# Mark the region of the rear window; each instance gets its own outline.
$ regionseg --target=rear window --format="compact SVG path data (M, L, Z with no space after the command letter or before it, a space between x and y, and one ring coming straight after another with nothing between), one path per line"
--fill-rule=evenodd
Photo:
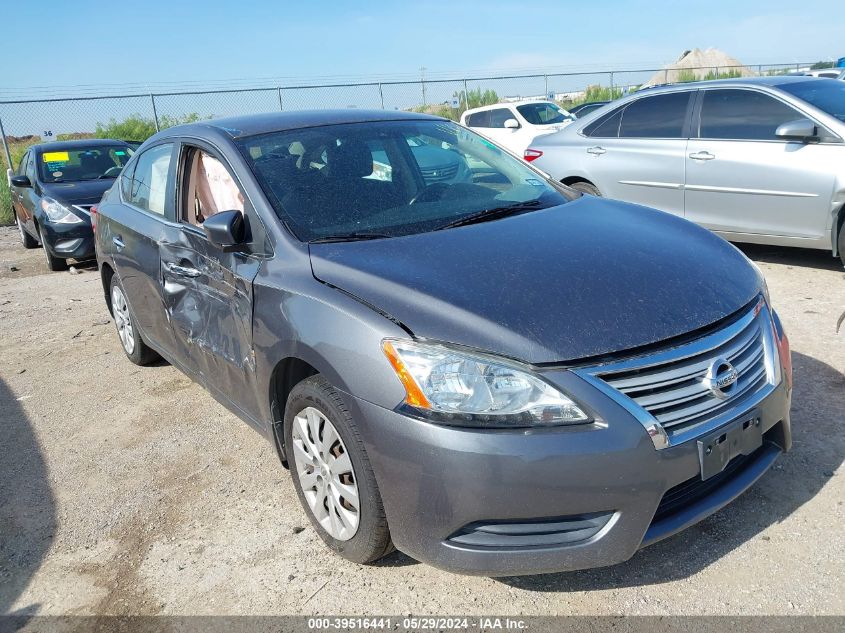
M41 180L46 183L79 181L116 178L134 152L129 146L101 146L93 145L84 147L74 147L73 149L44 151L40 154L39 169Z

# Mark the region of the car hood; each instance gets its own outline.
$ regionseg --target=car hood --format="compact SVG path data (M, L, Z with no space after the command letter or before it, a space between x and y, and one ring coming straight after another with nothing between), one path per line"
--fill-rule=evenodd
M97 204L101 199L103 194L111 187L115 180L110 178L94 180L42 184L41 187L44 195L51 197L60 202L80 205Z
M402 322L417 337L457 343L532 363L564 362L623 351L679 336L709 325L743 308L762 290L759 274L741 252L720 238L680 218L644 207L587 196L564 205L480 224L392 239L310 245L314 277L344 290Z

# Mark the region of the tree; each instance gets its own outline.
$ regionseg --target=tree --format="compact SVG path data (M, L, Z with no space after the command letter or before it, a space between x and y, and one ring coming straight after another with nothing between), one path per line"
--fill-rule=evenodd
M156 133L156 126L154 120L135 113L120 121L113 118L106 124L96 123L95 138L110 138L134 141L143 141ZM159 128L163 129L181 124L199 121L203 118L197 113L189 113L179 116L162 115L159 119Z

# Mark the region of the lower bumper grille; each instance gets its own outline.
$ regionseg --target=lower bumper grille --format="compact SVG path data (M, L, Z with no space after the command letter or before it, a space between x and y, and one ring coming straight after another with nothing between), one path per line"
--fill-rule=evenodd
M567 545L578 543L594 537L608 522L614 513L608 512L548 519L541 519L521 521L479 522L469 524L447 539L447 543L476 548L502 548L543 547Z

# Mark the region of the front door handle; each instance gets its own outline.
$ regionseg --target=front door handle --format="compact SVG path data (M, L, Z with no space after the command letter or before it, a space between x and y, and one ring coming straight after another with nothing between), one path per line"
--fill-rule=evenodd
M715 155L707 151L701 151L689 154L689 158L694 159L692 160L707 161L712 160L716 158Z
M594 147L591 147L586 150L588 154L589 153L597 156L606 153L606 151L603 147L597 146Z
M114 245L119 251L123 249L125 245L120 236L115 236L111 239Z
M191 278L195 278L201 276L201 272L194 268L190 267L186 267L175 264L169 261L166 265L167 269L173 274L185 277Z

